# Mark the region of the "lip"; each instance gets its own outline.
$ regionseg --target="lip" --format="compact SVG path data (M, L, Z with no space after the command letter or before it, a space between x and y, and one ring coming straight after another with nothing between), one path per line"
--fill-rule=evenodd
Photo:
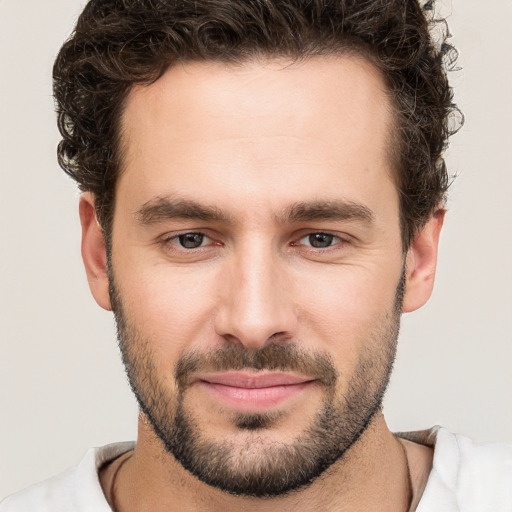
M246 372L234 371L232 372L205 374L198 377L196 381L198 385L215 399L235 409L245 411L261 412L275 407L303 393L315 383L314 379L281 372Z

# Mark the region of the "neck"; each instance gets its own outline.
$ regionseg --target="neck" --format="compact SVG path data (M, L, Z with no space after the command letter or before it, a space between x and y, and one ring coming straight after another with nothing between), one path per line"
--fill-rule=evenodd
M299 510L306 512L320 510L327 511L349 511L353 512L375 510L386 512L408 511L412 500L411 480L417 488L417 468L425 473L425 464L421 463L416 449L414 462L415 474L409 475L406 453L411 452L411 447L402 444L387 428L382 414L378 413L362 436L346 453L343 458L332 466L310 486L281 497L263 499L234 496L204 484L189 473L168 453L143 417L139 420L139 433L137 445L131 456L120 458L99 476L111 507L115 499L110 494L115 493L116 512L149 511L157 512L188 511L207 512L219 510L227 511L263 512L279 510L285 512Z

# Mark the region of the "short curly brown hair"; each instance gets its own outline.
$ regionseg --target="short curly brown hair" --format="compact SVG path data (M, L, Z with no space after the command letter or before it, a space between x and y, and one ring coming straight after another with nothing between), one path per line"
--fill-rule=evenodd
M77 181L81 190L94 192L97 214L108 242L112 226L116 180L120 169L119 146L119 125L125 99L133 84L150 84L159 78L167 68L177 62L215 60L232 63L240 63L257 56L301 59L313 56L355 52L369 59L381 72L387 83L395 113L394 158L396 165L396 182L400 197L400 217L404 250L408 248L415 233L426 221L443 199L449 184L449 178L442 155L449 137L455 130L450 128L450 114L457 110L447 78L447 68L454 63L454 50L445 39L436 45L431 38L431 27L441 21L434 19L431 0L421 7L418 0L90 0L80 16L71 38L64 44L55 61L53 76L59 128L63 138L58 147L59 162L62 168Z

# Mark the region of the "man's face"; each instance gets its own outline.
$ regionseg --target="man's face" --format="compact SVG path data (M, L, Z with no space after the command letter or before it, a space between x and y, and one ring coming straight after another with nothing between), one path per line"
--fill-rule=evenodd
M218 63L192 63L172 68L152 86L136 88L130 92L123 118L124 164L118 183L112 237L111 296L119 327L120 342L129 377L142 409L169 452L200 479L225 491L258 496L280 494L309 483L348 450L364 431L380 405L392 365L399 322L403 265L397 196L389 154L392 114L382 78L368 62L354 57L330 57L293 64L285 61L255 62L236 67Z

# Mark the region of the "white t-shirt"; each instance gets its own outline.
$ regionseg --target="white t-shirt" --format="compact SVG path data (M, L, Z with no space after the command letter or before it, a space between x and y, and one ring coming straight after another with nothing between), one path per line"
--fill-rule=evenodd
M512 445L496 443L476 443L465 437L453 434L440 426L429 430L399 434L399 436L418 443L434 447L433 466L425 490L415 512L512 512ZM0 503L0 512L110 512L110 508L103 494L98 477L98 470L105 462L110 461L134 447L134 443L126 442L90 449L80 464L55 477L32 486L20 492L10 496Z

